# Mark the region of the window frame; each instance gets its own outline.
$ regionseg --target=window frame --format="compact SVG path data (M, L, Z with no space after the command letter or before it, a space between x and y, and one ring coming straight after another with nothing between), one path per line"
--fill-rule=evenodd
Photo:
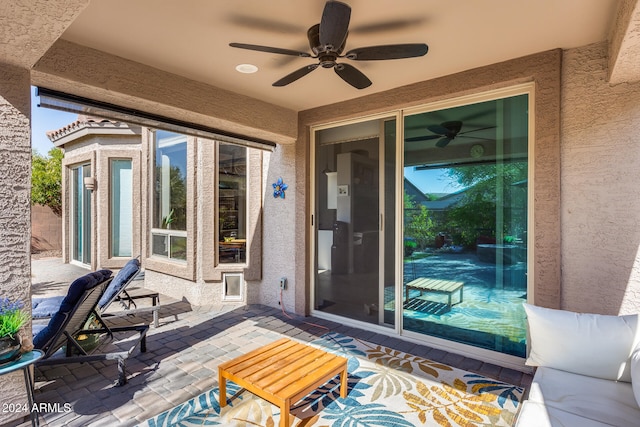
M215 241L219 243L215 252L215 259L214 261L216 265L241 265L246 266L248 263L248 253L247 248L249 243L248 234L248 219L249 199L248 195L249 191L248 185L249 179L249 170L248 166L249 148L238 146L245 150L244 198L244 203L242 209L237 208L238 215L237 222L241 223L239 211L243 212L244 237L245 241L244 250L244 261L230 262L220 262L220 256L221 252L219 242L226 236L222 236L222 231L220 228L220 220L221 213L220 205L222 194L220 187L220 148L224 145L228 146L233 145L225 142L217 142L216 145L215 181L214 186L216 190L217 197L215 199L215 217L219 219L216 222Z
M134 235L134 215L133 202L135 199L135 190L134 182L135 178L134 171L134 163L132 158L121 158L111 157L107 159L108 177L108 196L109 200L108 207L108 233L109 237L108 248L108 258L121 258L134 257L134 248L135 244ZM115 162L121 162L126 160L129 164L131 173L131 206L130 219L131 223L130 238L131 240L130 255L114 255L114 202L114 171L113 169Z
M196 199L197 195L196 172L199 168L197 166L198 138L183 134L186 140L187 156L186 163L187 167L186 211L186 230L174 230L158 229L153 227L154 209L153 203L154 195L155 143L156 129L144 128L142 135L142 158L146 160L141 175L145 177L142 192L147 195L142 200L142 210L144 214L143 229L146 235L143 241L144 264L146 269L173 276L193 281L196 277L196 238L198 233L196 229L198 216ZM181 237L186 237L186 260L165 257L153 254L152 241L154 232L162 234L169 234Z
M217 165L213 167L204 167L198 169L199 195L203 203L200 212L203 218L202 223L202 232L201 249L198 253L198 262L201 266L202 276L205 281L222 282L224 273L242 273L245 286L252 281L258 281L262 279L262 210L264 199L264 178L263 173L265 157L271 155L261 150L247 147L246 206L246 259L244 263L218 263L218 243L219 239L218 228L218 149L219 141L201 140L199 153L201 165Z

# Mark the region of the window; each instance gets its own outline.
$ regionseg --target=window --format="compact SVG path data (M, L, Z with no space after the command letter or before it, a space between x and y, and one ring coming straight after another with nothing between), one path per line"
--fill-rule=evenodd
M219 143L218 154L218 263L246 263L247 208L246 190L247 186L247 148L225 143Z
M129 159L115 159L110 161L110 210L111 216L110 229L111 241L110 255L113 257L132 257L132 219L133 188L132 179L132 161Z
M71 259L79 263L89 265L91 264L91 249L92 241L91 236L92 232L91 223L91 204L92 192L90 187L84 183L92 183L91 164L87 163L76 167L73 167L71 171L72 177L71 208L71 244L72 248Z
M186 261L187 231L187 136L165 131L154 131L153 188L153 201L151 243L151 250L153 255L169 258L169 259Z

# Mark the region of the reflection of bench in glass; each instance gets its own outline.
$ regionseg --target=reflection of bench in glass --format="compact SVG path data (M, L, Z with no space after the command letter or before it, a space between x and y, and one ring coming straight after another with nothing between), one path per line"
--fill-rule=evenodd
M463 302L463 289L464 283L462 282L439 279L425 278L419 278L410 282L405 285L405 293L406 297L405 302L409 302L409 294L411 289L419 290L421 295L425 292L440 293L447 295L448 299L447 307L450 309L452 305L452 294L459 290L459 299L456 304Z

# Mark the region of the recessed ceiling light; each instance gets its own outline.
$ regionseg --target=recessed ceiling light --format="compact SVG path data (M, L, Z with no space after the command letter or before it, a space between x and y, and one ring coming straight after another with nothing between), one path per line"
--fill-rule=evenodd
M258 67L252 64L240 64L235 67L238 72L247 74L254 73L258 71Z

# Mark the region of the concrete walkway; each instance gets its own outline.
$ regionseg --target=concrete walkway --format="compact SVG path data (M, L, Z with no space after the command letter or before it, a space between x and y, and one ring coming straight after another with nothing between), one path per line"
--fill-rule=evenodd
M41 426L133 426L169 409L208 390L217 384L217 367L220 363L285 336L309 342L331 330L453 366L527 388L532 377L517 371L383 335L316 318L288 317L281 310L260 305L245 306L229 305L194 307L185 301L171 301L161 296L160 326L149 330L146 353L137 352L127 361L128 384L118 388L113 385L117 375L115 362L98 362L40 367L36 369L36 401L61 410L41 413ZM34 281L43 286L48 280L57 286L63 279L54 277L48 260L38 260L33 263ZM136 323L141 321L151 322L151 314L141 314L140 317L121 317L116 322ZM73 270L70 265L69 272L57 271L61 277L69 273L74 278L86 271ZM27 422L18 425L31 425Z

